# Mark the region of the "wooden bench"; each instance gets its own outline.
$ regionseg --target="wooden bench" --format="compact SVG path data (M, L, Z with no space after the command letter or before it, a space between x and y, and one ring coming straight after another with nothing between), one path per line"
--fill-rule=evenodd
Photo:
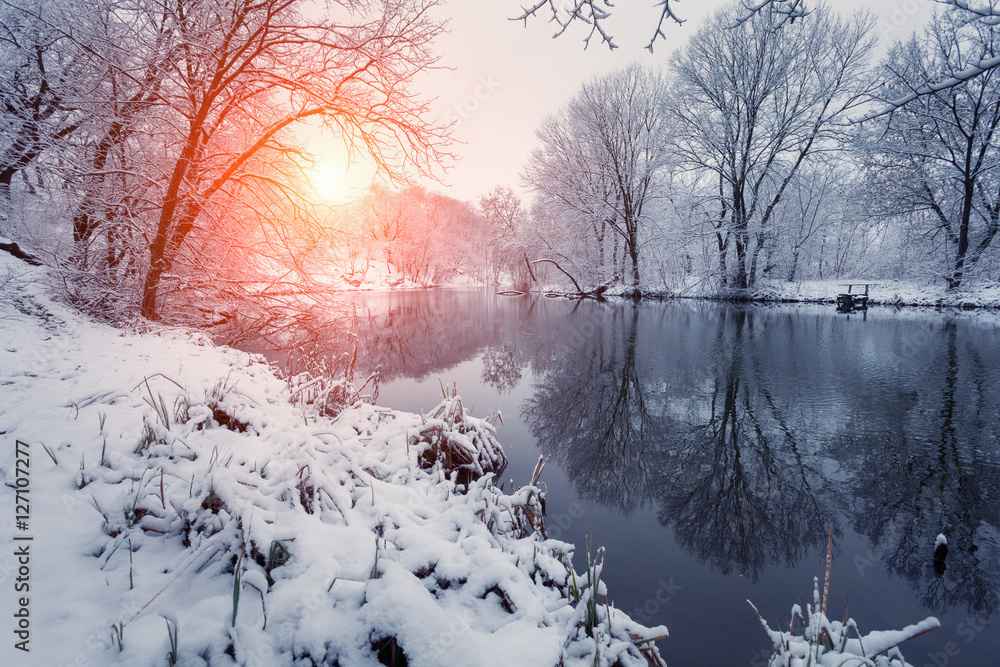
M869 293L869 289L878 285L872 283L847 283L838 285L841 287L846 287L847 291L838 295L836 301L838 311L845 312L850 312L854 310L866 310L868 306ZM852 288L864 286L864 293L856 292L852 294Z

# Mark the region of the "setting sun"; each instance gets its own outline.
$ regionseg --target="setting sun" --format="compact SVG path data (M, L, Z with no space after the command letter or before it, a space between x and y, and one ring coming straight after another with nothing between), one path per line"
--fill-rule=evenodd
M314 155L315 163L307 171L311 186L323 201L327 203L341 203L349 199L349 189L347 185L349 164L346 156L333 145L325 144L322 153Z
M355 198L355 193L367 187L366 179L371 177L364 157L360 155L351 156L341 136L322 126L318 121L302 123L295 131L297 142L301 145L307 158L303 165L303 172L312 196L316 196L316 203L337 205L347 203Z
M311 179L314 186L320 194L325 196L331 191L342 185L345 175L343 170L335 168L325 163L319 163L314 170Z

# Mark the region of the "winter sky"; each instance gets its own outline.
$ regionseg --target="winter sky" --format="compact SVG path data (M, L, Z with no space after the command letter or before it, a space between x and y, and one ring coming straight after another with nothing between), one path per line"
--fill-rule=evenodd
M457 120L453 137L459 142L451 149L462 157L445 176L442 184L428 183L428 188L474 202L499 183L517 187L521 169L535 145L535 129L545 115L553 113L574 96L583 83L598 75L637 61L654 66L667 66L675 49L682 45L706 17L733 0L676 0L676 12L685 22L682 26L664 22L667 39L657 41L652 54L646 49L659 15L655 0L621 0L607 24L619 48L612 52L595 38L584 51L585 26L579 24L558 39L552 39L553 27L543 14L525 23L509 20L521 13L519 0L445 0L439 15L449 18L449 32L436 42L441 66L449 69L428 73L418 92L437 97L435 108L442 118ZM897 39L906 38L930 16L936 3L932 0L833 0L831 4L844 13L867 8L877 14L877 31L883 48ZM366 185L371 176L370 170L354 168L348 177L355 187Z

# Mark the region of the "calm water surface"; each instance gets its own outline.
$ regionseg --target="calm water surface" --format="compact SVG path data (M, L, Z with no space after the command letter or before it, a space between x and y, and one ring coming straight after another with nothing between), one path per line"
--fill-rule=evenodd
M511 462L503 476L525 484L539 455L552 458L543 476L548 488L549 536L575 543L578 570L588 545L607 548L606 580L613 603L647 625L665 624L671 636L658 645L670 666L764 665L769 643L746 602L749 598L772 624L786 624L792 604L810 602L813 576L822 576L828 525L835 535L831 617L841 617L845 602L862 631L897 629L935 614L943 627L902 647L909 662L917 666L1000 666L1000 635L992 625L1000 595L1000 315L872 308L866 316L837 314L832 306L749 306L695 302L597 303L448 290L351 295L311 323L311 340L278 343L317 354L336 354L348 326L360 339L359 369L381 368L380 404L414 412L431 409L440 399L439 382L454 383L476 416L502 411L501 439ZM932 554L937 533L946 533L951 547L944 572L935 570Z

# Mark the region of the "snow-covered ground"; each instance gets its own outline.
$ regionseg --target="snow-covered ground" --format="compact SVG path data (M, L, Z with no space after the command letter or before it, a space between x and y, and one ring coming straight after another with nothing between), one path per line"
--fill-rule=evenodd
M488 468L502 458L493 424L470 416L456 395L427 397L441 404L422 417L362 403L332 418L323 416L259 357L219 346L190 331L157 328L141 333L91 323L47 296L39 270L0 252L0 360L1 506L0 567L1 665L379 665L405 656L408 665L646 665L638 644L667 633L664 627L645 628L606 603L598 568L590 568L596 585L570 565L571 544L545 539L537 532L541 486L498 489ZM469 463L449 475L459 459Z
M1000 283L973 282L965 287L950 293L943 283L930 285L909 281L868 279L861 278L800 281L796 282L778 281L762 281L751 294L753 300L803 302L835 302L838 294L846 292L848 284L853 284L852 293L864 293L864 284L869 284L869 303L875 305L949 307L970 308L1000 308ZM666 296L703 297L719 297L717 290L704 282L693 282L686 288L671 292Z
M767 282L759 291L766 298L782 300L834 302L838 294L846 292L847 283L853 283L852 293L864 293L863 284L869 283L870 303L882 305L959 307L968 308L1000 308L1000 284L974 282L969 286L949 293L944 284L924 285L914 282L891 280L870 280L863 279L790 282Z

